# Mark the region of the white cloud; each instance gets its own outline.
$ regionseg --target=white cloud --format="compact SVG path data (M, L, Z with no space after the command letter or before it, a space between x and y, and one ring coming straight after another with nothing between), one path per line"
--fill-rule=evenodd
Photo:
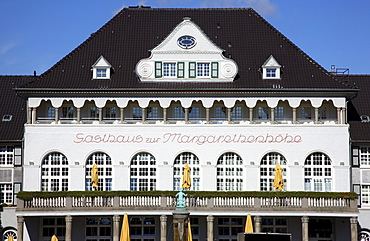
M276 4L272 3L271 0L205 0L201 3L201 7L208 8L216 7L217 8L223 8L227 7L231 8L240 7L245 8L250 7L257 11L257 12L263 16L273 16L278 10Z
M0 54L4 54L8 52L10 50L18 45L18 44L14 42L10 42L5 44L4 43L1 47L0 45Z

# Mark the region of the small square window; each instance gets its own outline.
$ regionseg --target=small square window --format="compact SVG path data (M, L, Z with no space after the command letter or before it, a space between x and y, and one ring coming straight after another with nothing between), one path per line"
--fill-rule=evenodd
M4 115L2 119L2 121L11 121L12 119L12 115Z
M271 78L277 77L276 76L276 69L266 69L266 77Z
M97 69L97 78L106 78L107 76L107 69Z

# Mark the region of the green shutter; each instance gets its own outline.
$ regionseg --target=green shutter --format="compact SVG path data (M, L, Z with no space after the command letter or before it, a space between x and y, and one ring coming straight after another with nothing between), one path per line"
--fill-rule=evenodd
M189 62L189 78L195 78L196 76L196 63L194 62Z
M214 78L218 78L218 62L212 62L211 65L211 77Z
M180 78L184 78L184 64L185 66L184 62L178 62L177 65L177 77Z
M157 78L161 78L162 76L162 62L155 62L155 77Z
M353 146L352 149L352 166L354 167L358 167L360 166L359 153L360 149L359 151L360 148L356 146Z

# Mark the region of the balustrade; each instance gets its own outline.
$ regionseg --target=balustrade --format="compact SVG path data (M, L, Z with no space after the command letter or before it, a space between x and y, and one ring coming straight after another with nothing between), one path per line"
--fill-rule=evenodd
M321 209L339 209L343 211L347 210L352 212L357 210L356 200L352 200L348 198L332 198L278 197L214 197L210 198L198 197L186 197L186 205L190 211L193 208L201 208L221 210L238 210L248 208L257 208L262 210L260 211L276 208L282 209L288 211L292 208L296 209L301 209L305 211ZM160 208L172 210L176 207L177 198L169 196L131 196L109 197L93 196L83 197L52 197L48 198L36 197L24 201L19 199L18 209L26 210L30 211L51 208L58 210L62 210L65 208L71 208L77 210L81 208L92 207L104 208L121 207L126 207L143 209L148 208Z

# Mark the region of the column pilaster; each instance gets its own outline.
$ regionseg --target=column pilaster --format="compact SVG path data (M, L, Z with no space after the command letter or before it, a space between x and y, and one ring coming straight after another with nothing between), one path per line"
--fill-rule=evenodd
M213 236L214 238L213 232L214 220L214 216L210 215L208 216L207 217L207 241L213 241Z
M72 223L73 217L69 215L68 214L65 218L66 224L66 228L65 241L72 241Z
M256 233L260 233L261 231L261 216L256 216L254 217L255 231Z
M166 235L167 233L167 216L165 215L161 215L160 218L160 240L162 241L166 241L167 239Z
M304 215L301 219L302 225L302 241L309 241L308 228L309 217L305 216Z
M351 235L351 241L357 241L358 239L358 218L356 217L351 217L350 219Z
M24 217L22 216L18 216L17 219L17 241L23 241L23 235L24 221Z
M118 215L114 215L113 218L113 241L119 241L120 221L120 216Z
M293 124L297 124L297 118L296 111L297 109L296 108L292 108L293 122Z
M120 108L120 124L123 124L124 122L124 108Z

